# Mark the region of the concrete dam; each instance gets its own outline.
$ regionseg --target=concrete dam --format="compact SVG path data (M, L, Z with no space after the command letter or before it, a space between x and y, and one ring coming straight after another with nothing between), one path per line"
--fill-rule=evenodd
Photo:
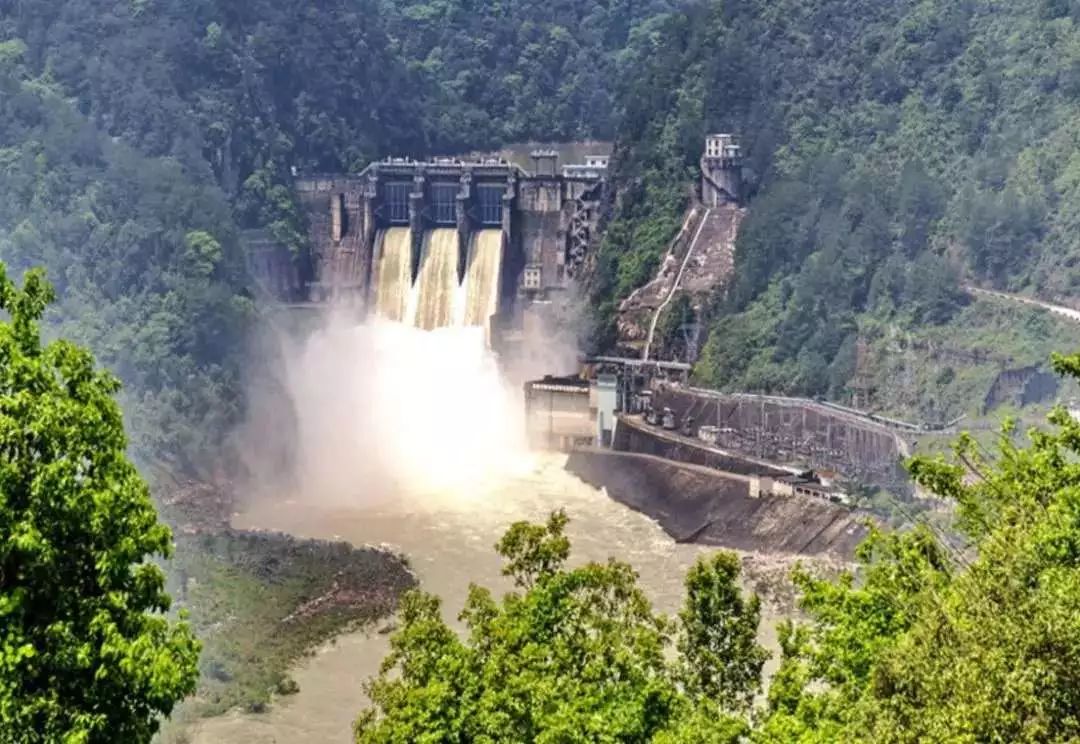
M531 170L497 158L415 160L395 157L374 163L356 175L299 175L295 181L296 192L308 222L310 254L291 266L272 245L255 243L248 254L253 274L281 298L308 306L331 302L359 308L363 313L426 329L454 326L483 326L493 347L511 344L548 313L558 311L592 244L607 180L607 155L589 156L584 164L559 166L555 151L533 152Z

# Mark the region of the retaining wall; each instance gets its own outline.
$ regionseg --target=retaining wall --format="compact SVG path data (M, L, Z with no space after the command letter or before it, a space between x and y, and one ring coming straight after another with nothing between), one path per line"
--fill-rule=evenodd
M605 489L612 499L654 518L675 540L753 551L829 556L845 560L851 559L855 548L866 536L867 529L862 522L864 516L845 507L812 498L769 496L751 499L747 481L739 476L727 476L705 467L682 464L647 455L582 448L571 453L566 469L593 486Z

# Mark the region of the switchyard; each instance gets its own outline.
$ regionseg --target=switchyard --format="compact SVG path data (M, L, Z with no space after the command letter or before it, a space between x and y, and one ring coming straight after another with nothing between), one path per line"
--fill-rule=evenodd
M670 412L673 429L688 437L698 438L721 450L757 461L835 472L852 481L879 486L897 494L910 494L911 483L902 465L908 446L905 438L921 430L916 425L890 420L834 405L804 399L744 394L726 394L677 386L661 385L651 392L650 405L656 409Z

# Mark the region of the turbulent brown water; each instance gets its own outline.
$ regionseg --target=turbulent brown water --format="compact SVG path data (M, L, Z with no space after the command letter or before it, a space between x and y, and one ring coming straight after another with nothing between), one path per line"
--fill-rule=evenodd
M443 597L446 618L454 618L463 605L470 580L498 589L508 589L492 546L515 519L543 520L552 509L564 507L572 519L568 531L573 543L573 561L604 560L612 556L628 561L639 571L643 587L660 611L675 611L682 599L682 575L704 548L676 543L651 520L627 509L562 470L563 458L551 455L523 455L462 493L435 489L398 493L381 503L355 508L314 508L300 500L256 507L234 520L237 526L285 530L304 537L347 540L354 543L386 543L407 554L424 588ZM280 700L264 715L235 713L202 723L192 734L194 743L348 742L352 720L365 703L360 683L375 673L388 648L387 636L371 632L343 636L300 665L293 674L300 686L300 694Z

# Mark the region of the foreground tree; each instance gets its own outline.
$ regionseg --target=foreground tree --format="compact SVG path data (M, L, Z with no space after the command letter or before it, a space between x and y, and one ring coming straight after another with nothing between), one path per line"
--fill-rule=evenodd
M686 580L687 598L679 617L683 628L678 647L682 655L682 678L687 689L724 710L748 710L761 686L761 671L768 654L756 641L760 617L760 600L756 594L745 600L738 584L740 566L738 556L729 552L720 552L707 559L700 560L688 573Z
M696 578L684 617L694 623L687 629L653 613L629 566L616 561L566 569L570 546L564 533L567 517L559 511L544 525L514 524L496 547L506 561L504 571L519 589L497 602L488 590L473 586L460 618L468 630L464 641L441 619L438 599L423 593L408 594L401 609L401 626L391 641L392 650L379 677L367 686L373 707L362 713L355 727L358 744L403 742L660 742L664 744L734 743L748 730L745 719L737 715L759 681L756 672L748 683L742 674L705 676L709 683L683 684L684 665L669 660L665 652L677 632L683 651L693 649L694 659L715 659L722 648L730 649L728 659L737 669L759 670L765 652L743 630L757 624L757 600L744 601L737 588L737 558L727 554L702 562L692 573ZM726 617L727 623L704 632L696 623ZM721 698L705 698L715 691Z
M1080 738L1080 520L1080 424L1061 408L1049 417L1057 430L1029 432L1030 446L1018 447L1008 424L1000 437L997 457L987 457L973 440L964 436L956 445L956 461L916 459L910 467L919 484L956 502L959 529L971 543L963 553L945 547L927 527L892 535L875 534L859 553L864 566L858 583L849 575L837 583L800 578L811 623L799 628L788 626L782 636L784 660L769 694L769 713L756 739L766 742L1012 742L1074 742ZM1054 359L1058 372L1080 379L1080 356Z
M0 322L0 742L147 742L177 701L194 690L197 674L198 644L186 623L171 622L162 614L170 608L162 571L146 558L170 554L171 532L158 521L147 487L125 455L126 443L119 409L113 398L119 387L115 377L95 369L91 354L63 340L42 345L38 324L54 293L39 272L28 272L23 289L17 288L0 263L0 309L10 320Z

